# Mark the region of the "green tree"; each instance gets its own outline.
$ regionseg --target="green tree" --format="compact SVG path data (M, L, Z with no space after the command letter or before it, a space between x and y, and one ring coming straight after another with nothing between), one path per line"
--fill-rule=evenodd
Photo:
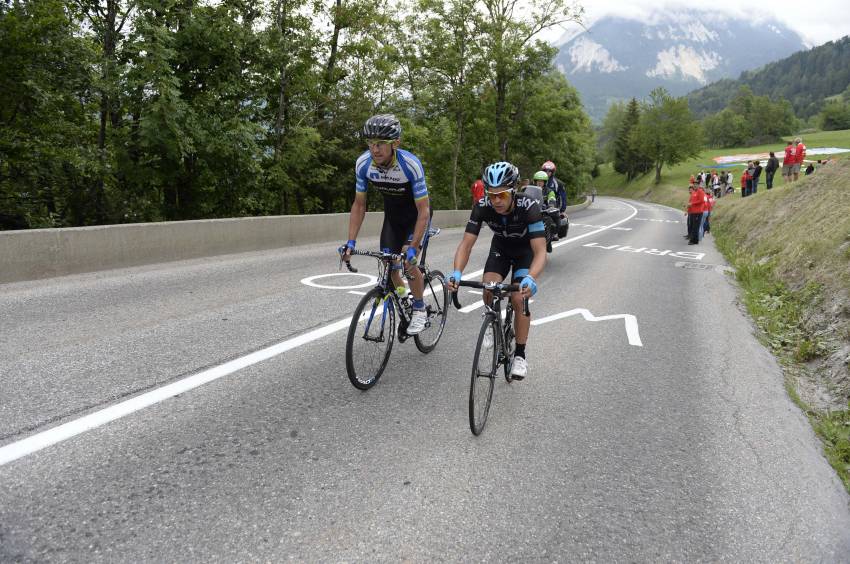
M664 88L656 88L652 93L641 114L639 123L635 131L635 146L655 167L655 184L660 183L662 166L666 165L671 166L697 155L702 148L702 133L699 125L692 116L685 98L672 98Z
M508 133L511 111L506 104L509 85L519 76L519 64L532 41L541 31L570 21L579 22L582 14L582 8L566 5L565 0L532 0L530 6L522 4L517 0L483 0L485 15L482 25L483 37L482 44L485 50L485 56L491 63L491 79L495 94L495 122L499 152L503 159L508 159ZM538 49L543 46L538 44Z
M97 113L92 66L96 56L94 47L82 34L76 7L57 0L34 0L0 5L0 144L0 228L51 227L82 224L88 221L91 213L89 189L97 173L97 154L94 143L96 133L90 115Z
M619 101L613 103L609 106L605 117L601 125L598 130L597 138L598 150L602 158L602 162L614 161L614 150L615 142L626 115L627 103Z
M821 129L826 130L837 130L850 129L850 102L833 101L826 104L818 116Z

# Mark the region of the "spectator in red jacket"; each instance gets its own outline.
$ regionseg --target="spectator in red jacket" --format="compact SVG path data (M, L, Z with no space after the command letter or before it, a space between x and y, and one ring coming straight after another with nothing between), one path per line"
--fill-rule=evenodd
M794 140L795 150L795 156L796 160L792 171L793 177L793 181L798 181L799 175L805 156L806 150L806 146L802 143L802 139L799 137Z
M746 197L748 194L748 185L750 182L749 173L747 169L745 169L741 176L741 193L742 197Z
M694 245L699 243L699 239L703 213L705 204L705 193L698 187L693 187L690 191L690 196L687 208L689 233L689 245Z
M476 181L472 184L471 189L472 201L472 205L475 206L477 202L484 198L484 184L482 179L482 175L478 175Z
M792 141L789 141L785 149L782 170L782 174L784 182L787 183L791 181L793 168L796 161L796 150Z

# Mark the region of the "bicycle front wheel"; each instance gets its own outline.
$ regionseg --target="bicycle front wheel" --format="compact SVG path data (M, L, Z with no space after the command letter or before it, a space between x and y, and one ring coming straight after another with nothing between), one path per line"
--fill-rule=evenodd
M492 398L495 376L498 366L497 357L497 351L500 344L499 337L498 325L494 316L487 314L482 324L476 346L471 376L469 399L469 422L472 433L477 436L482 432L486 423Z
M350 383L360 390L367 390L376 384L387 364L394 343L396 318L393 300L380 288L376 287L369 291L361 300L356 308L350 324L346 344L346 368Z
M447 318L449 293L444 275L438 269L429 272L425 280L425 285L423 297L426 306L427 322L426 328L414 337L415 344L420 351L424 353L431 352L437 344L443 333Z

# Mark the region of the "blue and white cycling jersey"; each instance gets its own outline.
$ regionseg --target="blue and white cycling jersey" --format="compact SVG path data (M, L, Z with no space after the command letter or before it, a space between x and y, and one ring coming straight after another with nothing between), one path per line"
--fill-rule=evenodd
M391 164L385 168L378 167L374 162L369 151L364 152L357 160L355 169L356 181L356 191L366 193L369 182L383 195L385 214L397 218L413 218L417 216L416 202L428 197L424 169L419 159L411 153L401 149L397 149Z

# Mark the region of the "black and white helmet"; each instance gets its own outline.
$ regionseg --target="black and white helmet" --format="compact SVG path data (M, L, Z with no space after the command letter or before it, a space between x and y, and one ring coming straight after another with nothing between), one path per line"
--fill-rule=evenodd
M401 125L398 119L392 114L379 114L371 117L366 121L362 129L361 134L362 138L369 139L396 140L400 138L401 132Z

